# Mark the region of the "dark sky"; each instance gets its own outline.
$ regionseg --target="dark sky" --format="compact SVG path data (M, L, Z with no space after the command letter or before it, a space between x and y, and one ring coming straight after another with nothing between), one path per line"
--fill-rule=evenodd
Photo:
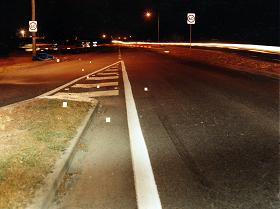
M197 23L193 28L193 39L196 41L227 41L245 43L251 43L273 45L279 45L279 0L152 0L61 0L37 0L37 17L40 33L51 39L60 39L71 38L77 36L82 39L92 39L97 38L100 34L105 33L115 36L124 35L131 35L138 40L157 39L156 15L149 21L145 20L143 14L146 9L150 9L155 15L158 10L160 14L161 39L165 41L185 41L188 37L188 33L189 29L186 23L186 12L195 12L197 17ZM13 37L19 28L26 28L31 15L31 8L30 4L31 0L0 0L0 20L1 32L0 39L5 39Z

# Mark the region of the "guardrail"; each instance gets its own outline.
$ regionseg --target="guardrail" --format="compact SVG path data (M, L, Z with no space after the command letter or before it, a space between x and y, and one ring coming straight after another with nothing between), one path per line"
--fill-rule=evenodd
M217 48L229 49L238 50L250 51L254 52L270 54L279 54L280 56L280 47L276 46L255 45L249 44L240 44L220 43L192 43L192 46L200 47ZM131 46L137 47L146 46L151 46L149 47L156 46L190 46L190 43L167 42L163 42L159 43L155 42L127 42L115 40L112 41L113 44L117 44Z

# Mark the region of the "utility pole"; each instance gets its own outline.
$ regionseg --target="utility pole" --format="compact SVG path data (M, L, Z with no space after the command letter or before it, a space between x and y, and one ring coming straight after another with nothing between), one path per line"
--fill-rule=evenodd
M36 32L32 32L32 55L35 56L36 56ZM32 12L32 19L30 20L34 21L36 20L35 5L35 0L31 0Z

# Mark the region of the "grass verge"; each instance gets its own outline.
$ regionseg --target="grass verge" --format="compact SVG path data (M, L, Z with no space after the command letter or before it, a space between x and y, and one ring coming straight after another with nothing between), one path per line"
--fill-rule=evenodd
M93 103L77 102L71 101L67 108L62 108L62 100L57 100L37 99L22 105L5 108L0 109L0 209L22 208L27 205L34 195L35 192L43 182L45 178L52 170L55 163L69 144L70 140L75 136L77 129L90 109L95 107L97 103Z

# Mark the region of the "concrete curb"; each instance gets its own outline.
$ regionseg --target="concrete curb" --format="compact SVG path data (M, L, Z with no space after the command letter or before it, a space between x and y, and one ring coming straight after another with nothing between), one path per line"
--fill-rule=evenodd
M81 138L92 120L94 113L97 111L99 103L98 101L96 105L94 108L90 109L79 128L78 127L77 133L73 139L72 138L71 143L70 145L59 160L56 163L53 172L47 176L42 187L35 194L35 198L33 198L32 202L28 207L27 205L26 209L48 209L50 205L50 204L54 197L58 188L63 180L63 178L70 166L76 151L76 148L79 143Z

